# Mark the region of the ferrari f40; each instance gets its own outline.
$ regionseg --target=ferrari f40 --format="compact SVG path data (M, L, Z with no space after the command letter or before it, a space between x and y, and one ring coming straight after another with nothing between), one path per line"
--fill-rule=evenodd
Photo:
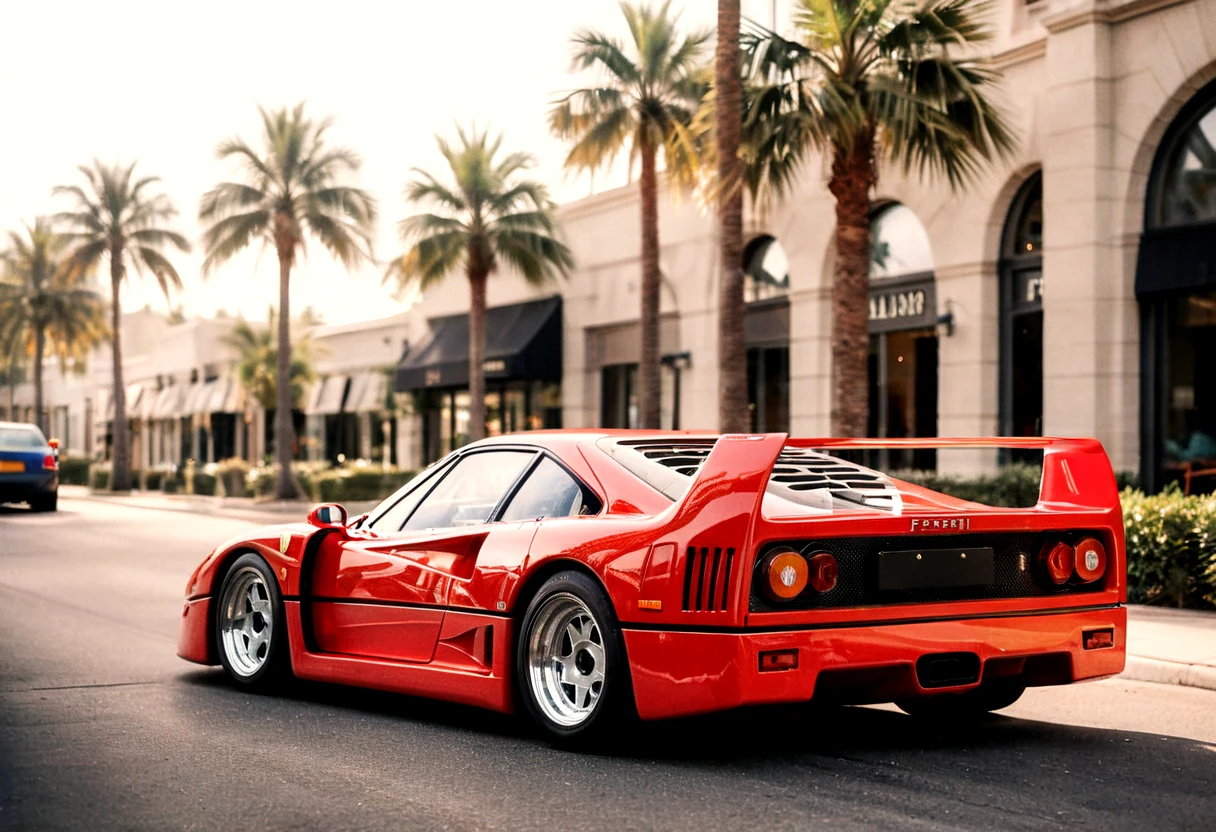
M506 712L522 709L550 738L578 745L623 718L660 719L763 703L822 701L853 703L894 702L913 715L976 715L1010 705L1030 686L1057 685L1118 674L1124 668L1127 621L1123 528L1114 475L1099 442L1087 439L841 440L677 432L560 431L499 437L466 446L423 471L368 514L351 519L340 505L318 505L304 522L266 528L221 544L204 559L188 580L177 652L194 663L221 664L238 687L269 687L301 678L440 698ZM1041 493L1033 507L997 509L930 491L858 463L867 448L925 447L1026 448L1042 453Z

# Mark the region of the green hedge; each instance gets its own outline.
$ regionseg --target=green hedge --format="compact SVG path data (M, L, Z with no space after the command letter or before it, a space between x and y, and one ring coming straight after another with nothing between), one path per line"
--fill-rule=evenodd
M215 467L215 474L218 480L220 491L224 496L237 497L251 496L252 494L248 481L250 466L245 460L237 458L231 458L219 462Z
M217 489L217 476L200 470L195 470L193 474L193 492L195 495L208 496L215 496Z
M160 490L163 482L168 473L163 469L150 469L143 472L143 476L142 489L148 491L155 491Z
M345 468L322 472L316 476L313 483L315 498L318 502L333 502L337 503L380 500L390 495L411 478L412 473L394 470Z
M939 474L932 471L909 470L892 472L891 476L929 489L965 500L998 507L1027 507L1035 505L1038 499L1041 479L1041 465L1013 464L1001 467L996 474L973 477L961 477ZM1129 472L1120 472L1115 474L1117 486L1121 489L1137 486L1137 478Z
M89 485L92 490L106 490L109 488L110 474L110 466L100 464L91 466L89 477Z
M89 458L81 458L63 456L59 457L59 476L60 484L69 485L89 485L90 462Z
M1120 494L1123 508L1128 564L1129 602L1207 608L1216 607L1216 495L1183 495L1174 483L1161 494L1148 495L1127 488Z

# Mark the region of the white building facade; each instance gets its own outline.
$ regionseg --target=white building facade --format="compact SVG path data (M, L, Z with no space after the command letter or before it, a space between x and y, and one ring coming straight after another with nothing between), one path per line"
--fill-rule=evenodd
M882 166L875 198L876 262L871 278L871 434L882 436L1093 435L1102 440L1116 470L1139 472L1155 488L1203 459L1203 436L1216 436L1216 377L1202 360L1216 354L1216 0L1005 0L997 7L990 63L1003 74L1001 98L1021 138L1015 156L961 192ZM556 392L552 380L513 377L509 365L530 348L517 342L486 353L490 391L547 383L564 427L628 426L635 417L632 380L638 358L639 208L636 186L594 196L562 208L564 230L579 265L570 279L539 293L505 272L489 281L490 312L549 297L560 297L561 371ZM831 377L829 339L834 210L823 159L814 159L787 200L748 221L748 350L753 426L808 436L828 435ZM669 194L660 207L664 426L717 427L717 255L713 213ZM416 399L407 465L428 461L460 441L462 379L445 378L438 365L459 359L438 330L468 311L467 285L456 275L408 312L422 338L398 371L397 388ZM937 462L933 455L902 459L900 464L967 471L989 470L1001 459L978 452ZM506 398L490 402L490 432L505 425Z

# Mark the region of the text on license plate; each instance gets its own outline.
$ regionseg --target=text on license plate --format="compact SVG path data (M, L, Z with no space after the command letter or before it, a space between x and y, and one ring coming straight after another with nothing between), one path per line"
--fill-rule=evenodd
M19 473L24 472L25 468L24 463L20 461L13 461L5 460L0 462L0 473Z

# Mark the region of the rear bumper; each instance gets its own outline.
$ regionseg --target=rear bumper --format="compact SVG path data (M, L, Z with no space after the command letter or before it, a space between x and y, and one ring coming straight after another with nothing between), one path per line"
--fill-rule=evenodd
M0 474L0 502L18 502L32 497L43 496L55 493L58 487L58 471L37 471L28 473Z
M812 698L853 703L886 702L923 693L958 692L999 677L1014 678L1027 685L1055 685L1122 673L1126 651L1126 609L1121 606L1041 614L867 626L827 627L769 632L699 632L623 629L639 714L645 720L701 713L754 704L808 701ZM915 662L928 654L974 652L982 663L978 682L967 685L926 689L920 685ZM797 650L797 669L760 672L761 651ZM1114 646L1092 650L1083 649L1083 631L1108 628L1114 630Z

